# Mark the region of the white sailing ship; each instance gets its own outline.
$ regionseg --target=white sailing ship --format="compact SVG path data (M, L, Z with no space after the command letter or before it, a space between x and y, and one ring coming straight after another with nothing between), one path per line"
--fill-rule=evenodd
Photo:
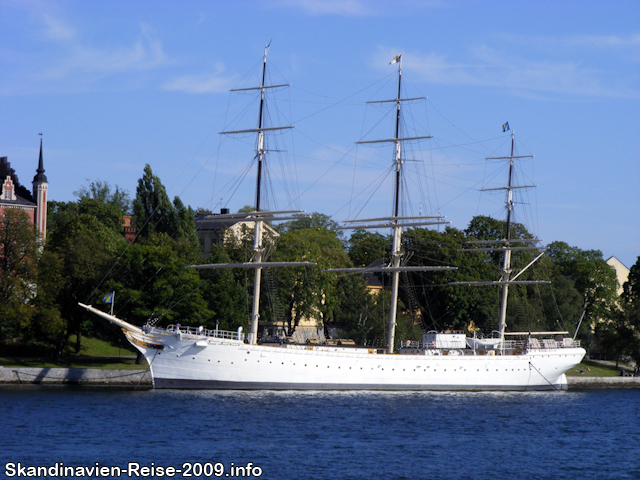
M430 332L423 335L423 340L394 352L399 272L417 270L442 270L454 267L401 267L401 237L403 228L443 223L441 217L404 217L399 215L403 142L429 137L400 138L400 123L402 103L416 99L401 98L402 60L400 55L391 63L398 63L398 93L396 99L385 101L396 104L395 134L392 139L375 141L392 143L395 148L395 208L391 217L347 222L347 228L390 228L394 234L390 265L367 269L348 269L352 272L376 271L390 274L392 281L392 298L389 317L388 343L386 348L342 345L292 344L262 344L258 342L259 295L262 268L310 265L306 262L292 263L263 262L262 230L264 221L289 220L298 211L272 212L260 210L260 179L265 150L264 135L269 131L293 127L263 127L264 91L284 85L265 85L267 51L265 47L261 85L255 88L261 96L258 128L222 133L226 134L256 132L258 176L255 212L241 218L254 224L253 258L248 263L195 266L191 268L250 268L254 270L254 290L250 332L213 330L176 324L163 328L149 324L139 327L88 305L79 304L84 308L121 328L129 342L146 357L155 388L317 390L550 390L567 388L565 372L580 362L586 352L575 339L562 337L568 332L505 332L506 304L509 284L526 283L517 279L521 272L512 277L510 259L512 250L532 247L514 247L520 240L510 240L509 232L513 190L520 187L511 184L513 160L521 157L513 156L513 134L511 156L503 157L511 163L507 188L507 231L505 239L496 241L504 256L501 278L496 282L485 282L503 288L497 339L468 338L461 332L446 333ZM219 221L233 220L235 215L215 215Z

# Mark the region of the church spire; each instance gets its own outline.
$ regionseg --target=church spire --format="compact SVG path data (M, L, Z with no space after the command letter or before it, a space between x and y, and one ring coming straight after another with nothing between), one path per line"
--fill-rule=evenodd
M42 137L41 139L39 157L39 161L38 165L37 174L34 178L33 183L48 183L47 178L45 174L44 173L45 171L43 165Z
M41 137L40 147L38 169L33 181L33 197L36 204L36 209L34 222L40 233L43 239L46 238L47 210L47 204L48 182L46 175L44 173L42 143L42 139Z

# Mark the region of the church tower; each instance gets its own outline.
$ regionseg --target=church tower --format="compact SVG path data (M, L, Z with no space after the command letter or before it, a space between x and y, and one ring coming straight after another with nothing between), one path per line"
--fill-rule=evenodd
M42 144L42 140L41 138L39 158L37 173L33 181L33 198L37 206L36 209L34 222L41 235L42 239L46 239L47 215L47 199L48 183L47 178L44 174Z

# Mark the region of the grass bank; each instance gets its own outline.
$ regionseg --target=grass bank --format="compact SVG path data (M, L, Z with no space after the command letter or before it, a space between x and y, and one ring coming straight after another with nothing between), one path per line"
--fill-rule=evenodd
M111 369L144 369L149 367L146 363L139 365L135 364L137 351L126 342L110 341L83 336L80 351L77 355L75 351L76 335L71 335L62 357L59 361L53 360L50 355L51 348L40 345L24 345L0 357L0 366L9 367L58 368L88 368Z
M621 366L616 368L615 365L611 366L588 360L584 360L566 373L567 376L601 377L621 376L620 375Z

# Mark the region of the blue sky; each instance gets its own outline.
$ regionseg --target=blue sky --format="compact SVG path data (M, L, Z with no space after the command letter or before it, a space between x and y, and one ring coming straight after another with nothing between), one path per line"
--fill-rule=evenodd
M274 137L268 146L275 151L269 158L275 208L297 208L324 213L339 221L355 214L377 216L390 214L386 173L392 157L388 148L355 147L358 139L389 138L393 127L389 111L364 102L395 97L395 67L388 62L402 51L405 94L410 97L428 96L428 100L412 104L405 118L415 133L434 135L432 140L410 146L419 161L408 164L407 184L417 194L407 198L407 213L442 213L454 227L464 229L474 214L501 216L501 196L478 191L502 184L504 166L484 158L508 154L509 137L500 127L507 120L516 134L519 155L536 155L524 163L522 183L539 185L520 200L532 212L518 218L546 242L560 240L583 249L601 249L605 258L614 255L630 268L640 251L640 1L369 1L365 0L177 1L1 1L0 6L0 72L0 156L8 156L22 183L29 185L36 168L39 132L43 132L45 163L52 200L68 201L87 180L105 180L133 194L147 162L173 195L179 195L186 204L218 210L222 206L234 211L253 202L253 170L240 185L232 182L251 164L253 137L219 137L220 130L255 127L257 108L253 96L228 93L228 89L257 86L264 45L272 41L269 53L270 81L293 85L275 92L269 106L271 124L294 124L296 128ZM363 196L373 199L361 210Z

